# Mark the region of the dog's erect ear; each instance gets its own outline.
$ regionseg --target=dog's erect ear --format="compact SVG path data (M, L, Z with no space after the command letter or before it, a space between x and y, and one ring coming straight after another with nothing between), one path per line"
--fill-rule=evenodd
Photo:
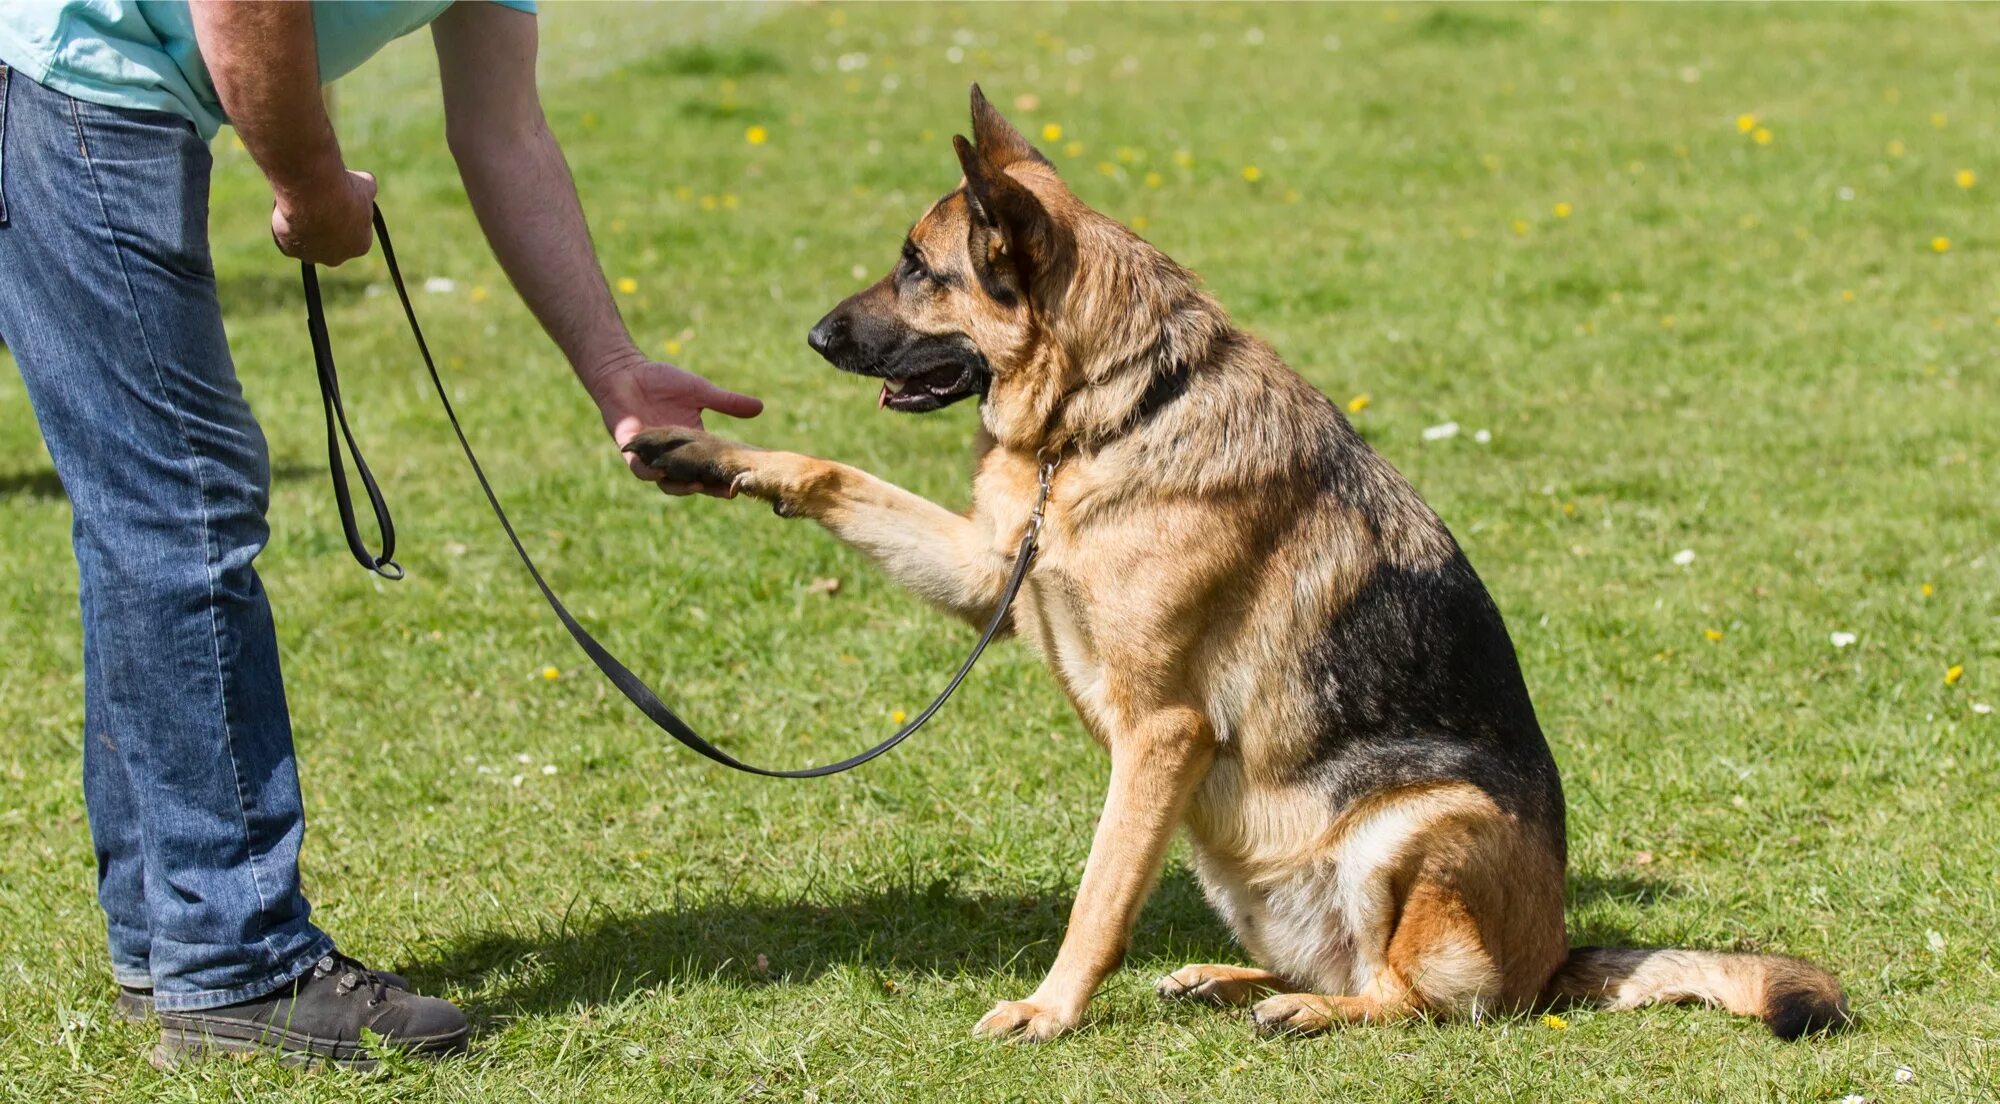
M994 167L965 137L954 135L953 143L966 179L965 194L971 220L970 241L974 262L989 270L1007 269L1015 277L1019 291L1029 287L1038 273L1046 271L1056 263L1059 246L1059 233L1042 202L1026 187L1002 169ZM997 293L1003 289L989 285L989 289Z
M994 169L1003 169L1019 161L1028 160L1046 165L1050 163L1019 131L1000 114L986 98L978 84L974 82L970 91L973 136L980 157Z

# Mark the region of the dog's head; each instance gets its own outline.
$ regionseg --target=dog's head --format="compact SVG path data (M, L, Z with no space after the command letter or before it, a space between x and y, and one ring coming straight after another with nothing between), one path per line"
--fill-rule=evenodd
M1019 413L1002 420L1044 425L1075 390L1116 377L1120 365L1144 359L1193 287L1191 276L1116 221L1089 209L1070 192L1049 162L989 103L975 84L971 91L973 141L953 137L963 182L924 213L906 237L896 266L876 283L844 300L811 329L809 345L839 369L884 380L880 405L897 411L925 413L974 395L989 396L989 428L1002 393L1018 396Z
M1037 278L1055 258L1056 226L1034 187L1061 189L1052 166L999 114L975 85L972 91L973 142L953 137L965 181L933 205L908 233L895 266L876 283L844 300L813 327L807 340L814 350L841 370L884 379L881 406L908 413L934 410L970 396L986 394L997 376L1007 375L1030 340L1032 310L1027 300Z

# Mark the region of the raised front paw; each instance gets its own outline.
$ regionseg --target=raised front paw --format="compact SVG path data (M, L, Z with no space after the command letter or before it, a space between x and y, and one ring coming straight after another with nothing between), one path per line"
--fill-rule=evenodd
M1027 1042L1044 1042L1075 1029L1080 1019L1080 1013L1061 1010L1029 1000L1000 1002L972 1028L974 1035L993 1039Z
M686 427L662 427L642 431L624 446L624 451L631 454L670 483L692 484L716 488L731 487L743 472L742 465L732 462L731 455L742 447L699 430Z

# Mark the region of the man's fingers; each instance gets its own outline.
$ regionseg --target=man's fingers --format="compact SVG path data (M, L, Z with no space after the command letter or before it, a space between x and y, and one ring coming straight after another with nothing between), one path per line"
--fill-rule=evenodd
M761 399L730 391L710 384L708 391L702 398L702 407L736 418L754 418L762 412L764 405Z

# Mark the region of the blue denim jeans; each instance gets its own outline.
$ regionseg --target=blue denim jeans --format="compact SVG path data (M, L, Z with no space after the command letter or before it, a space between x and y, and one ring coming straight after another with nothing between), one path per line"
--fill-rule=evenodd
M304 822L271 609L252 562L266 542L269 463L265 440L242 394L225 338L207 239L210 154L190 123L173 115L89 105L0 68L0 336L16 358L40 427L73 510L73 545L79 569L85 676L84 788L114 975L122 984L153 987L161 1010L195 1010L258 997L289 983L332 948L329 938L310 923L297 866Z

